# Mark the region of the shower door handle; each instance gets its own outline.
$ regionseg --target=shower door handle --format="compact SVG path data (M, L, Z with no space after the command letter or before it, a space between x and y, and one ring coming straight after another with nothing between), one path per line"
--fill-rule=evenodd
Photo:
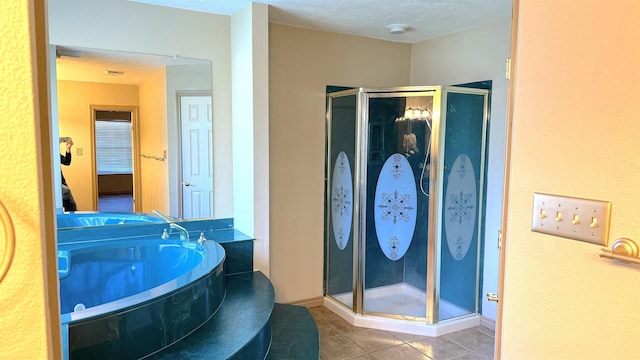
M487 293L487 300L490 302L499 302L499 296L497 294L493 293Z

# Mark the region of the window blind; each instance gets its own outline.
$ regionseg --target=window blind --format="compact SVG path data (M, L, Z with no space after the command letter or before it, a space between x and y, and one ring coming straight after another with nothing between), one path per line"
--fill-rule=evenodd
M95 125L97 170L98 175L113 174L132 174L132 125L130 121L112 120L96 120Z

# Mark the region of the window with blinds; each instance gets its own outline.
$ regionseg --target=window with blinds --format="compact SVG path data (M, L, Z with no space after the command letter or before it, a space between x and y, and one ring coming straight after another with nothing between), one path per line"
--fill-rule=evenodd
M96 120L95 124L96 150L97 171L98 175L117 174L133 174L132 149L132 124L130 120Z

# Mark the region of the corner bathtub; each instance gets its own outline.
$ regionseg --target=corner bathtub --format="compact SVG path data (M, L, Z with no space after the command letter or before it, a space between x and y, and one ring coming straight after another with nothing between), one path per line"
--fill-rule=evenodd
M162 240L156 236L103 241L82 241L58 244L61 318L64 356L69 359L137 359L149 356L167 347L188 335L206 322L215 312L224 298L224 278L223 265L225 256L223 248L215 242L209 241L202 244L174 239Z

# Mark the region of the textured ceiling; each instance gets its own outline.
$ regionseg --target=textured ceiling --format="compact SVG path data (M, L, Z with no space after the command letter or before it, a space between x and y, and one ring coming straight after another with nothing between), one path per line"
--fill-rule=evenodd
M273 23L367 37L391 41L413 43L486 24L504 20L511 17L512 0L263 0L262 3L269 4L269 21ZM165 65L173 65L193 63L190 59L177 58L92 49L72 48L58 48L59 52L66 50L83 52L83 57L62 56L57 59L57 77L61 80L69 80L138 85L156 69ZM143 3L225 15L231 15L249 4L250 0L117 0ZM405 34L391 34L386 26L398 23L405 24L409 27ZM105 70L121 71L125 73L118 76L107 76Z
M512 0L264 0L256 2L269 4L269 21L274 23L400 42L413 43L493 22L511 18ZM247 0L128 0L137 2L226 15L231 15L251 2ZM398 23L405 24L410 27L404 34L398 35L391 34L385 26Z
M65 80L120 84L139 85L149 76L158 69L168 65L210 64L210 61L203 60L135 53L74 47L62 47L58 46L56 51L58 56L56 60L56 75L58 80ZM107 75L107 71L121 72L121 75Z

